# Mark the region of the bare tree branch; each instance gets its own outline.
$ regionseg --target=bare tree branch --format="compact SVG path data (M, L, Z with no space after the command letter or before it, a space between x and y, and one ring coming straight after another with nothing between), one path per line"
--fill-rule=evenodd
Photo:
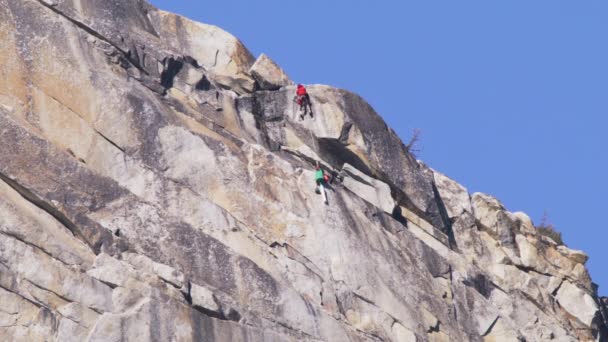
M412 136L410 139L409 143L405 146L408 152L415 154L421 151L421 150L418 145L422 133L421 129L417 128L415 128L412 132Z

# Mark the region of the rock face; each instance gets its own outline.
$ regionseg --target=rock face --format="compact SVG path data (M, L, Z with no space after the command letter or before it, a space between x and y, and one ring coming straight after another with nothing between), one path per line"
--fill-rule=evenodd
M282 69L266 55L262 54L256 61L249 71L259 84L259 88L263 90L277 90L284 86L293 85L293 83Z
M320 85L309 86L315 118L298 122L292 83L278 66L265 57L256 61L239 40L220 29L157 10L144 1L0 0L0 145L0 248L0 341L517 341L606 341L606 299L600 299L584 264L588 257L538 234L526 214L508 212L499 201L485 194L469 194L465 188L414 159L397 136L362 98L349 92ZM328 206L314 193L314 162L335 176L328 188Z

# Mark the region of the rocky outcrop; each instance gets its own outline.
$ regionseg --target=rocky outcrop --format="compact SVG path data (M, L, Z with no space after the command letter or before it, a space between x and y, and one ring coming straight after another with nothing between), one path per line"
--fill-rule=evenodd
M284 86L293 85L293 83L282 69L266 55L262 53L253 65L250 70L251 75L255 78L261 90L277 90Z
M17 341L443 341L519 340L602 341L606 338L605 300L600 299L584 265L588 257L538 234L526 214L508 212L498 200L484 194L470 194L464 187L414 159L397 136L362 98L350 92L320 85L309 86L315 118L299 121L293 99L294 87L283 71L266 57L255 59L237 39L220 29L155 9L144 1L0 0L0 145L0 228L0 340ZM328 206L315 194L313 176L316 161L335 177L328 187Z

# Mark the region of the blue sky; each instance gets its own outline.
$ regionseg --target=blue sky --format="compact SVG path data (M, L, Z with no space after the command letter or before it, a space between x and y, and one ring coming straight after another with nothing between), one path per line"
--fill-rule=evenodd
M538 223L545 210L569 247L586 251L591 258L588 264L594 281L600 285L600 294L608 295L608 224L601 215L607 211L608 179L608 75L608 1L519 0L499 1L475 0L402 0L388 1L332 0L287 1L283 0L197 1L151 0L160 8L224 28L242 40L254 54L267 53L297 82L327 84L355 91L367 99L405 142L414 128L422 129L420 159L464 185L472 192L480 191L496 196L512 211L525 211Z

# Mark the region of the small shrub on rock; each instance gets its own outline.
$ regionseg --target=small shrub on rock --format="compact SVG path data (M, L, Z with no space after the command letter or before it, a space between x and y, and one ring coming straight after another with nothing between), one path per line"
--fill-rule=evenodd
M554 241L559 245L565 245L562 238L562 234L556 230L553 224L549 222L548 215L546 211L541 220L540 224L535 227L541 235L551 238Z

